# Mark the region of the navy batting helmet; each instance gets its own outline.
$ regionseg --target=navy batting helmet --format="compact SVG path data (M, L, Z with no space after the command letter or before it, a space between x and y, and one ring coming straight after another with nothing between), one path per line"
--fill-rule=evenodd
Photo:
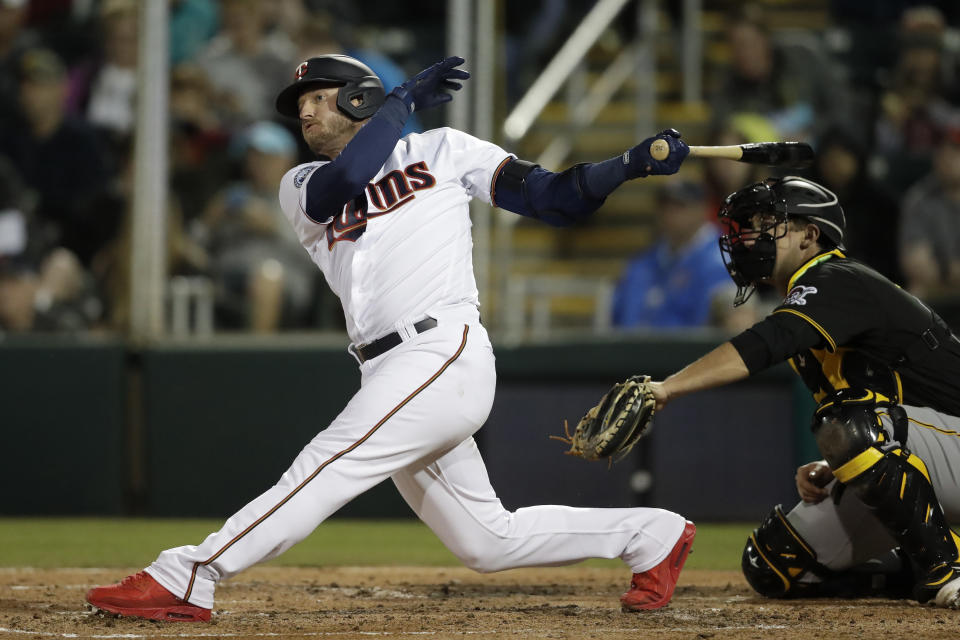
M294 83L281 91L276 100L276 109L280 114L294 118L299 117L298 99L301 93L310 88L317 88L323 85L340 87L337 103L339 109L354 120L363 120L373 115L385 101L385 92L382 82L368 66L350 56L330 54L308 59L297 66ZM360 105L354 105L353 100L360 97Z

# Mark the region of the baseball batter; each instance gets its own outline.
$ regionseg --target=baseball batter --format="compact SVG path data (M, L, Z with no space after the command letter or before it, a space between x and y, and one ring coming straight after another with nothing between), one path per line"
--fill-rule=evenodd
M835 194L803 178L789 177L752 184L728 196L718 215L727 228L719 246L738 290L737 303L745 301L759 283L773 285L785 299L768 317L652 388L659 408L675 397L738 380L787 359L819 402L812 429L824 460L800 467L796 481L803 501L786 515L778 505L747 541L741 566L748 581L760 594L775 597L884 594L952 608L960 608L960 562L957 541L947 522L960 520L960 371L960 343L934 311L872 269L843 255L844 214Z
M508 512L497 498L472 435L485 422L492 405L496 380L493 350L479 318L468 205L472 197L556 225L569 225L590 215L618 185L631 178L675 172L689 150L672 129L660 135L671 147L670 161L656 162L647 153L653 137L614 159L553 173L516 158L495 145L447 127L399 138L409 114L444 103L469 75L459 68L464 59L452 57L427 69L386 95L378 78L364 64L345 56L320 56L299 65L294 82L276 99L279 113L299 118L303 137L320 159L289 170L280 185L280 203L304 246L342 302L353 354L362 374L361 387L335 420L308 443L276 485L249 503L199 545L167 549L145 570L115 585L91 589L86 600L106 612L163 620L209 620L217 582L284 552L355 496L390 477L413 510L467 566L482 572L537 565L563 565L593 557L622 558L635 575L621 602L627 610L655 609L667 605L695 534L695 526L677 514L652 508L594 509L542 505Z

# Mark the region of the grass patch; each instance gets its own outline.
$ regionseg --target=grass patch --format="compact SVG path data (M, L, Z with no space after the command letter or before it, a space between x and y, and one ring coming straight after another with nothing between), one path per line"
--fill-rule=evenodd
M223 524L220 520L178 519L5 518L0 520L0 567L91 567L122 568L147 566L164 549L187 544L197 544ZM424 524L416 520L349 520L333 519L324 523L306 539L269 564L283 566L391 565L454 566L460 564ZM698 533L687 568L737 570L745 539L754 525L698 523ZM623 566L619 560L589 560L587 566Z

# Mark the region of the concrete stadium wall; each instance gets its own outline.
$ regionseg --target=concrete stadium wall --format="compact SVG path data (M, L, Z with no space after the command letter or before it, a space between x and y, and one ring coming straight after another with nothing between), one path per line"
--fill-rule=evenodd
M0 394L6 453L0 477L11 496L0 501L1 514L119 514L226 517L276 481L300 449L340 411L359 384L358 370L341 343L306 341L169 343L129 352L118 342L0 343ZM759 520L774 503L795 501L792 480L795 465L815 456L806 426L812 403L788 369L780 367L739 385L677 400L658 417L653 435L612 468L561 455L565 446L547 438L562 433L564 419L574 424L613 382L634 373L668 374L718 344L716 337L637 336L601 341L497 348L499 382L496 401L488 423L477 435L494 486L507 508L557 502L579 506L661 506L695 518L718 520ZM388 481L347 505L338 516L404 517L412 514Z
M124 433L125 413L124 346L116 340L25 339L0 343L0 488L0 513L7 515L90 514L116 515L123 512L129 486L125 456L126 439Z

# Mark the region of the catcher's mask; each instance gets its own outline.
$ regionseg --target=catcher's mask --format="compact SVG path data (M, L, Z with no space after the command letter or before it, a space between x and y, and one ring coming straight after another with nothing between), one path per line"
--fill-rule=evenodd
M758 283L772 276L776 257L776 242L788 232L786 223L790 217L803 218L816 225L821 230L820 245L843 249L845 222L844 213L835 194L818 184L795 175L782 178L771 178L747 186L727 196L717 214L724 230L719 240L720 250L726 267L738 288L734 306L742 305L753 293ZM779 224L780 233L775 236Z
M368 66L350 56L334 54L311 58L299 64L295 72L294 82L280 92L276 100L276 109L282 115L294 118L299 118L298 98L304 91L325 86L340 86L337 99L338 109L354 120L363 120L373 115L385 101L385 92L382 82ZM354 99L359 99L358 106L353 103Z

